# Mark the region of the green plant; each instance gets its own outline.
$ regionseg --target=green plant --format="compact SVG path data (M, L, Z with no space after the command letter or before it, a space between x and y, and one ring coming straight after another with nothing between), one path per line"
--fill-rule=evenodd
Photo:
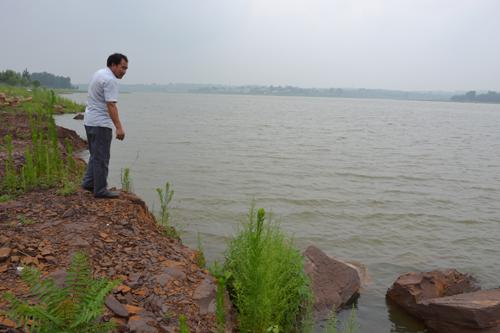
M225 329L225 302L224 300L225 296L226 285L231 276L231 273L222 269L224 268L220 266L216 260L209 270L212 275L216 278L217 285L216 296L216 313L217 333L223 333Z
M68 196L73 194L77 192L78 190L78 184L75 182L71 180L67 179L65 179L61 188L58 189L57 193L64 196Z
M14 198L11 195L5 194L4 195L0 195L0 202L6 202L11 200Z
M17 192L18 186L18 179L16 175L16 171L14 163L13 153L13 149L12 136L7 134L4 138L5 145L7 150L7 159L5 160L4 171L4 176L1 185L2 191L3 191L9 194L13 194Z
M10 303L10 308L7 313L9 317L15 320L25 331L42 333L59 332L108 332L114 327L114 323L98 321L104 310L104 299L119 282L105 279L93 279L87 257L78 251L74 256L66 277L65 286L59 288L53 279L43 278L37 269L26 267L21 272L22 279L30 286L31 294L37 298L37 302L33 304L24 300L20 300L10 293L5 294L4 298Z
M303 271L303 258L298 250L293 245L292 241L286 238L272 218L267 218L264 208L257 210L252 206L249 213L247 222L243 224L243 228L231 242L227 251L224 269L232 274L228 282L228 287L238 312L239 328L241 332L265 332L270 328L277 328L284 332L293 332L300 324L304 306L309 302L311 295L308 278Z
M20 220L18 221L22 224L21 225L27 226L25 225L30 225L34 224L34 221L31 219L27 218L23 215L19 215L16 217Z
M165 188L166 189L158 188L156 190L159 197L160 205L159 219L161 224L165 226L169 225L170 214L170 210L169 205L173 197L174 193L173 189L170 188L170 183L166 181Z
M53 103L64 104L73 109L81 106L68 100L59 97L52 91L41 89L34 89L30 92L20 88L13 88L6 91L9 96L13 94L17 96L32 97L30 101L23 103L23 108L28 114L31 136L31 144L26 147L24 155L24 164L17 169L14 162L14 148L12 136L8 135L4 137L2 148L6 146L7 154L4 165L4 176L0 181L0 191L4 194L16 195L21 192L25 192L35 188L45 188L61 185L66 188L61 191L67 191L67 181L76 182L81 176L82 170L73 157L73 149L70 143L66 139L66 159L62 155L57 134L57 127L54 121L52 107ZM12 128L9 132L14 132L16 128Z
M357 331L358 325L356 321L355 309L353 305L350 315L345 324L341 328L343 333L354 333ZM339 320L337 318L336 309L332 309L325 328L325 333L338 333Z
M190 333L189 328L187 324L187 319L185 315L180 315L179 320L179 333Z
M200 268L205 268L206 264L206 261L200 235L198 231L197 236L197 249L195 253L195 260L197 264Z
M180 236L176 229L170 225L170 209L169 205L173 197L174 193L169 182L166 182L164 189L160 188L155 188L158 195L160 204L160 210L156 219L157 223L159 223L163 230L164 234L168 237L179 238Z
M127 192L131 192L133 191L132 186L132 181L130 175L130 169L128 168L124 168L121 172L121 180L122 190L126 191Z

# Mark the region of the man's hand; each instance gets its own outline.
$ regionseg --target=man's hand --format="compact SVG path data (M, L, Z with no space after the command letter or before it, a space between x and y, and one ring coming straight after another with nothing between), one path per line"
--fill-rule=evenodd
M123 140L125 136L125 133L123 129L121 128L117 128L116 131L116 138L119 140Z

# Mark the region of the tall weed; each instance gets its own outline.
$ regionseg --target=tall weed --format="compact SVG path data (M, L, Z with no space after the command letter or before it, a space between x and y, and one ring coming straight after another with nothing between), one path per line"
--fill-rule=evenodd
M304 265L302 256L280 229L278 224L266 216L265 210L252 207L248 215L248 219L239 233L231 242L227 251L224 269L232 275L228 282L228 287L238 312L239 328L241 332L253 332L258 333L271 331L294 332L300 325L303 309L310 300L311 296L308 279L303 270Z
M123 168L121 174L121 180L122 190L128 192L133 192L132 184L132 180L130 174L130 169L128 168Z

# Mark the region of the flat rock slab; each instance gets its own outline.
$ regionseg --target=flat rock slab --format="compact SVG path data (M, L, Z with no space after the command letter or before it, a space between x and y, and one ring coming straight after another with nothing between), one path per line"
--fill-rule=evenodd
M5 260L8 259L11 253L11 249L9 248L0 248L0 262Z
M428 272L411 272L400 276L387 292L386 296L391 300L415 316L421 318L421 313L422 309L419 307L419 303L428 299L442 297L451 296L463 293L476 291L480 289L477 284L477 281L470 275L461 273L454 269L448 269L446 270L436 270Z
M105 300L105 305L115 314L120 317L125 317L125 318L129 316L129 312L127 308L122 304L112 295L108 295Z
M487 290L461 294L453 296L429 299L420 303L426 308L425 314L427 315L426 322L428 326L436 330L441 331L440 327L457 327L453 332L461 332L467 329L473 329L477 332L482 332L486 329L491 329L496 328L500 333L500 289L495 289L491 290Z

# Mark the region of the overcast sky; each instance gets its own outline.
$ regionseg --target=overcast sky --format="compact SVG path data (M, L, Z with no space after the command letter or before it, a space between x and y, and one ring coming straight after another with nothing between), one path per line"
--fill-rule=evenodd
M0 70L11 69L20 71L27 67L30 72L44 71L71 77L73 83L87 83L94 71L105 66L106 57L112 52L122 52L129 57L129 71L121 83L199 83L279 85L310 87L382 88L409 90L500 90L500 0L208 0L145 0L139 1L117 0L0 0Z

